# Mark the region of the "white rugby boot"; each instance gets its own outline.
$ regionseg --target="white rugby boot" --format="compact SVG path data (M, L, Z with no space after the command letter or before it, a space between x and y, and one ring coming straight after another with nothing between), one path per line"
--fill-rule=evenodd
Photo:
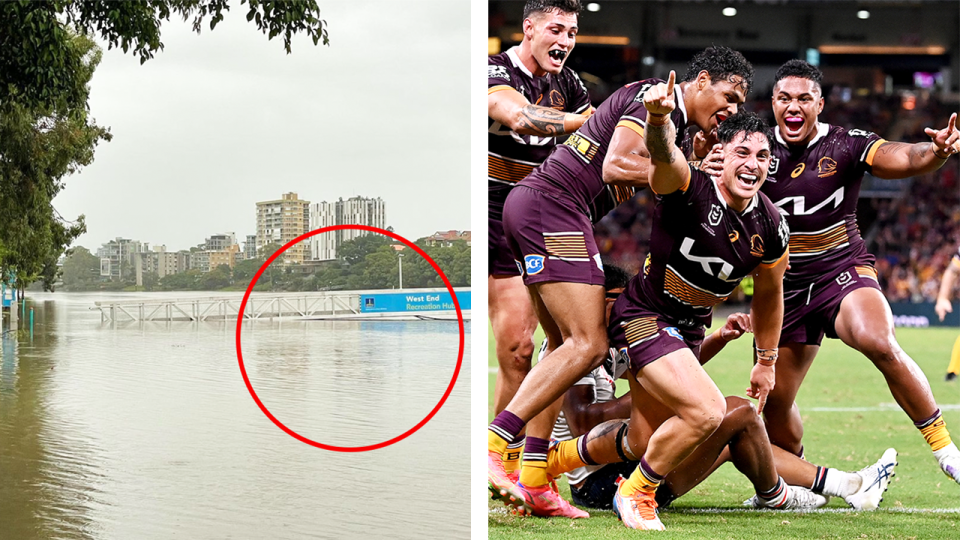
M892 448L888 448L877 462L854 473L861 478L860 488L852 494L843 498L855 510L875 510L883 499L883 494L887 490L890 480L895 474L894 469L897 464L897 451Z

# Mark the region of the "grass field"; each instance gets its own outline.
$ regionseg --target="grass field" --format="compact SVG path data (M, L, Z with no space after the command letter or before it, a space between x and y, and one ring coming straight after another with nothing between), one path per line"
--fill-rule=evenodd
M657 538L765 539L795 538L812 539L960 539L960 486L948 479L941 471L921 435L894 402L881 375L866 358L835 340L826 340L796 399L804 420L806 457L811 462L853 472L875 461L888 446L899 451L899 465L879 510L872 512L852 512L842 499L833 498L825 509L812 513L799 513L741 510L740 504L754 493L748 480L727 463L712 476L660 514L668 530ZM544 538L592 538L607 539L634 538L642 532L625 529L612 512L590 510L591 518L582 520L521 518L508 514L502 504L489 503L489 537L493 539ZM952 345L959 332L954 329L901 329L896 330L899 342L925 372L956 443L960 441L960 384L943 380ZM706 368L725 395L744 395L751 365L749 337L732 343L715 359ZM489 397L491 404L496 367L493 341L490 337ZM561 480L561 491L569 501L569 488ZM622 392L627 382L621 381L617 389Z

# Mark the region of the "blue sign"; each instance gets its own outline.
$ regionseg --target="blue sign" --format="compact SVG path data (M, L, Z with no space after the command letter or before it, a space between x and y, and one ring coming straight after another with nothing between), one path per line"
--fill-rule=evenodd
M16 289L12 285L13 281L12 278L9 284L0 280L0 307L9 308L14 300L15 299Z
M945 319L941 322L934 309L936 303L928 302L917 303L903 302L894 302L890 303L895 326L902 327L959 326L960 322L960 307L956 301L952 302L953 312L947 313Z
M455 311L455 307L449 291L440 291L424 292L412 291L403 293L388 293L362 294L360 298L360 307L361 313L409 313L433 311ZM456 291L458 302L461 310L471 310L471 291Z

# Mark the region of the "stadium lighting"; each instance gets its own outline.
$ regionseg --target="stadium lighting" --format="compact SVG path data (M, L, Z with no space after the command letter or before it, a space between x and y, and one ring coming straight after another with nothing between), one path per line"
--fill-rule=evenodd
M586 9L590 12L598 12L600 9L600 4L593 2L586 4Z
M725 16L730 17L736 16L737 12L736 8L732 7L727 7L722 10L722 14Z
M857 13L857 17L860 19L868 19L870 16L870 12L866 10L859 10Z

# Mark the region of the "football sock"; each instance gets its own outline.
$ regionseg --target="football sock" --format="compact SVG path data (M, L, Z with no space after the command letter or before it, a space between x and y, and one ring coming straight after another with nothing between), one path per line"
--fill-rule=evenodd
M860 485L862 481L860 477L854 473L850 473L831 468L817 466L815 483L811 486L811 490L815 493L831 496L846 497L854 493L860 489Z
M538 487L546 485L549 482L546 471L549 440L530 436L527 436L524 448L522 465L519 482L524 486L529 487Z
M954 344L951 355L951 359L947 369L947 374L960 375L960 337L958 337Z
M621 495L628 495L636 491L642 491L651 494L655 493L663 478L663 476L656 473L646 462L645 457L641 457L640 465L634 471L629 478L620 484L619 488Z
M786 501L788 492L786 483L778 475L778 479L775 485L770 489L766 491L757 491L757 496L770 507L781 507Z
M586 436L581 436L574 439L560 442L549 448L547 455L547 474L553 477L558 477L559 475L587 465L596 465L588 453L586 446Z
M509 473L520 470L520 459L525 440L525 436L518 436L515 440L508 445L503 455L504 470Z
M495 452L503 454L507 447L517 436L523 429L525 424L520 418L507 410L502 410L488 427L488 451Z
M938 462L942 462L950 458L960 458L960 451L955 444L951 443L945 447L933 452L934 456L938 459Z
M951 438L945 424L939 407L932 416L919 422L915 422L915 426L919 429L926 441L934 452L939 450L951 444Z

